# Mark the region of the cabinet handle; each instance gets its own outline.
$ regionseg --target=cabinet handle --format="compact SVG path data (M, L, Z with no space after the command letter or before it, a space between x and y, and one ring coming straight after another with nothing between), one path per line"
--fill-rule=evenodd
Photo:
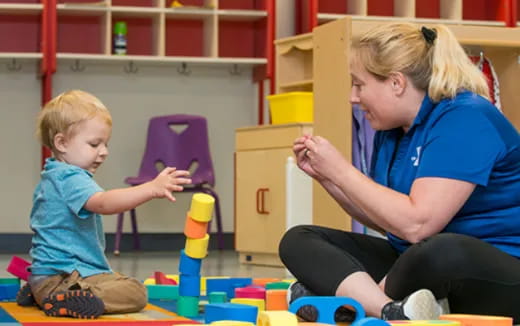
M265 198L264 196L265 192L269 191L269 188L258 188L256 192L256 210L258 214L269 214L269 212L265 210Z

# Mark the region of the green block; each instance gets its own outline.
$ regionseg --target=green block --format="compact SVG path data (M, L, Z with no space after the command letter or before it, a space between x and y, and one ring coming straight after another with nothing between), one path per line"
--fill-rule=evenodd
M226 292L214 291L209 294L209 302L210 304L219 303L226 303L227 301L227 294Z
M20 279L18 278L0 278L0 284L20 284Z
M266 290L281 289L288 289L290 285L290 283L286 282L273 282L271 283L267 283L266 286Z
M194 317L198 316L199 312L199 297L180 296L178 299L177 304L177 314L184 317Z
M179 296L179 289L178 285L146 285L147 290L149 299L167 299L174 300L178 298Z

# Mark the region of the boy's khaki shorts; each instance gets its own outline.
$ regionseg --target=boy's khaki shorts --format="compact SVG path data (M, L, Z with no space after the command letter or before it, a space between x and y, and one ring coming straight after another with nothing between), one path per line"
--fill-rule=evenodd
M146 288L142 283L135 279L118 273L104 273L82 278L76 270L72 274L66 274L56 275L41 279L36 279L35 282L30 282L31 290L34 298L40 307L45 298L51 295L69 290L89 290L103 301L105 306L105 313L124 313L137 312L143 309L147 303L147 292Z

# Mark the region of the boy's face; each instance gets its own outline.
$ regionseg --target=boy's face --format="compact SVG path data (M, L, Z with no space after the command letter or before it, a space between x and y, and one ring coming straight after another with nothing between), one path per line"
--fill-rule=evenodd
M105 121L98 117L81 122L75 129L72 136L64 137L60 151L57 159L84 169L94 174L97 169L104 161L108 155L108 144L111 134L111 127Z

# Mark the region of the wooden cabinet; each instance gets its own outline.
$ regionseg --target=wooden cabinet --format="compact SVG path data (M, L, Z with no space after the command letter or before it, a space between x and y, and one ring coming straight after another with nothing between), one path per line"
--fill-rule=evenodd
M278 245L281 238L286 229L286 203L285 168L288 157L293 157L292 146L294 139L303 134L310 134L312 130L312 124L289 124L241 128L236 130L236 155L235 174L236 182L235 205L235 221L236 249L240 254L240 261L244 263L281 266L278 256Z

